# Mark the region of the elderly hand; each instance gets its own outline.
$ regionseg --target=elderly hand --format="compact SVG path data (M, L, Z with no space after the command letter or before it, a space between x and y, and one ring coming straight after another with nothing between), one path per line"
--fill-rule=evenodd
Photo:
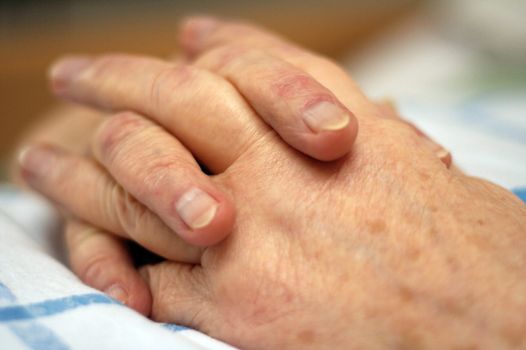
M202 250L184 243L185 239L192 241L198 240L201 245L212 244L224 237L230 230L228 223L212 222L204 232L197 229L189 234L185 224L181 240L175 237L170 226L174 220L162 220L110 178L88 157L82 157L86 152L85 142L93 138L93 126L99 124L103 114L76 107L57 109L46 120L46 124L38 128L26 138L26 142L42 141L64 147L62 151L56 148L45 147L43 156L52 154L42 163L44 176L36 176L35 170L25 169L26 178L33 187L50 197L71 214L66 219L66 240L72 269L86 283L109 294L142 313L148 314L151 302L149 292L135 269L123 239L134 239L152 251L174 261L199 263ZM177 70L181 65L149 59L136 60L131 57L100 57L98 64L100 70L109 64L117 65L122 62L136 67L142 63L153 62L145 71L146 75L123 80L120 74L129 77L129 71L124 72L113 69L104 82L115 85L125 91L133 91L144 81L159 88L158 104L165 107L165 113L171 113L168 120L172 129L178 130L179 135L207 153L207 138L214 137L214 129L207 126L212 133L196 133L191 122L181 126L182 120L226 115L230 123L226 127L237 127L246 131L238 136L249 135L246 142L250 142L250 131L262 123L243 100L250 100L283 135L285 141L295 144L297 149L320 159L330 159L348 151L356 132L355 120L350 112L348 123L337 130L311 132L314 126L312 118L308 113L304 124L301 119L301 101L331 100L339 104L333 95L302 71L284 62L266 59L251 68L251 77L258 67L268 74L298 77L300 84L294 93L299 97L293 100L276 95L276 88L258 89L252 85L232 87L226 74L216 74L198 69L196 65L189 67L198 77L193 84L178 84L178 100L165 90L176 83ZM198 38L195 31L204 24L196 26L190 21L181 33L186 57L177 61L187 61L205 67L201 58L214 49L204 50L197 56L192 46ZM294 47L268 35L255 35L249 30L240 30L238 37L239 42L263 50L259 55L265 57L264 49L269 40L289 51ZM81 67L87 60L78 60L66 66L62 65L52 70L54 87L60 92L64 82L61 76ZM449 166L449 154L415 128L425 142ZM382 117L399 118L391 103L378 104ZM162 83L159 79L148 80L155 67L170 67L161 73L168 79ZM147 94L136 101L138 110L148 110L151 97ZM144 177L131 177L131 187L140 190L144 187ZM32 152L24 152L22 161L25 168L31 166ZM144 164L138 158L145 150L140 153L128 153L129 162ZM254 55L239 56L239 67L246 67L251 61L243 62ZM310 60L311 70L326 64L325 60ZM156 173L152 168L156 159L150 159L143 174ZM226 197L226 217L232 216L232 209ZM216 150L220 160L232 153ZM173 147L174 140L166 139L166 147ZM240 143L239 139L233 139L231 146ZM71 213L80 217L84 222L77 221ZM245 124L236 126L236 119ZM206 103L195 100L200 96ZM220 146L229 145L224 139ZM267 78L266 84L273 87ZM298 135L290 132L296 130Z
M164 219L172 202L171 186L179 173L170 166L157 167L158 173L147 172L149 160L174 156L178 161L190 159L189 150L217 175L208 179L233 198L237 215L233 233L216 246L203 249L198 266L169 261L143 269L153 297L152 318L186 324L244 348L450 348L454 347L509 348L524 345L526 281L523 274L526 261L526 207L512 194L492 184L451 172L412 128L396 120L381 117L380 109L364 97L345 73L331 63L303 51L292 49L273 37L247 26L194 21L187 30L201 32L205 26L208 34L195 39L192 51L197 57L195 65L226 75L235 85L237 81L226 73L231 63L241 71L239 55L259 56L261 50L302 69L320 82L357 116L361 130L351 154L331 163L318 162L285 145L285 135L272 132L263 125L246 147L230 147L245 138L241 128L234 138L226 120L214 121L214 115L192 121L194 128L208 136L193 145L162 111L162 104L150 104L141 84L125 84L136 77L118 73L125 63L130 71L137 71L136 60L89 63L79 75L62 82L61 95L83 102L141 113L126 112L107 122L95 139L95 155L122 186ZM71 177L59 166L53 175L62 179L70 189L93 185L88 178ZM160 101L165 92L177 100L178 95L170 83L154 90ZM179 84L192 83L195 76L183 68L175 78ZM84 201L93 208L108 209L105 203L89 197ZM47 180L38 174L30 180L35 187L44 188ZM67 164L68 158L51 151L54 164ZM272 88L282 91L278 75ZM170 130L185 147L179 145L166 130ZM270 106L253 107L261 114ZM214 133L207 131L207 122L213 123ZM103 79L118 76L110 85ZM298 90L285 88L285 97L289 94ZM123 88L136 85L138 92ZM294 87L295 78L284 85ZM163 125L164 130L144 117Z
M137 282L137 274L133 275L131 261L125 252L123 243L117 238L102 234L94 227L101 227L124 238L132 238L151 250L169 259L191 263L199 261L201 249L187 245L184 241L203 246L214 244L230 232L233 216L233 208L228 198L221 194L221 190L216 188L203 191L198 186L214 186L195 166L193 159L185 165L189 170L187 174L180 172L179 177L188 182L205 182L195 186L185 195L178 194L180 204L194 200L194 205L173 205L176 213L167 213L162 221L120 187L113 183L97 165L83 157L70 155L69 166L60 167L53 159L53 147L43 148L40 157L30 157L35 154L26 149L21 156L26 181L52 198L66 209L94 225L68 221L66 233L72 268L87 283L112 295L143 313L149 313L149 295ZM192 133L188 138L201 148L215 131L210 127L208 133L194 132L194 125L181 126L182 118L216 115L230 117L230 123L225 125L245 140L237 139L231 145L236 146L243 142L251 142L253 129L263 124L234 88L223 78L206 71L193 69L197 76L196 85L183 86L179 91L187 94L174 101L167 93L157 102L163 105L170 104L164 112L176 112L176 117L170 122L184 134ZM316 130L305 132L305 123L296 127L298 135L286 136L299 148L319 159L332 159L348 152L356 134L356 122L352 114L344 109L333 108L325 113L318 111L322 119L320 124L316 125L311 112L306 118L306 123ZM162 67L166 82L161 82L156 75L150 82L152 86L174 83L177 67L171 63L150 59L149 72ZM299 98L276 107L266 116L280 121L284 117L290 119L303 100ZM311 82L310 86L299 90L308 96L315 94L325 100L341 106L331 93L304 74L305 83ZM72 69L79 68L78 61L73 65L52 70L54 87L60 91L62 76ZM158 159L151 159L143 174L156 174L155 167L160 165ZM273 98L265 90L252 96L260 102ZM88 181L76 187L68 186L75 178L76 173ZM197 103L193 96L197 89L202 90L201 97L207 104ZM44 130L45 138L37 137L32 139L49 141L50 136L57 133ZM284 130L298 121L291 120L275 127ZM94 200L104 203L104 209L86 205ZM40 177L28 167L40 167L46 176ZM57 130L63 130L63 118L51 125ZM182 163L171 156L164 161L171 162L174 168ZM89 130L82 130L81 140L89 137ZM140 78L147 82L150 77L147 71ZM294 67L287 67L283 72L295 73ZM168 139L167 146L172 148L176 141ZM173 227L183 239L177 239L172 231ZM67 110L72 116L78 114L76 110ZM67 127L68 134L79 132ZM31 161L37 158L46 158L48 161ZM63 144L57 136L54 143ZM78 197L87 199L79 204ZM245 132L238 134L236 127ZM58 173L69 174L62 178ZM173 185L165 188L174 191ZM206 205L211 206L210 210L204 210ZM104 245L107 249L97 249ZM132 90L138 86L130 85ZM134 187L140 188L141 182ZM77 164L71 164L75 158ZM136 83L132 80L126 83Z

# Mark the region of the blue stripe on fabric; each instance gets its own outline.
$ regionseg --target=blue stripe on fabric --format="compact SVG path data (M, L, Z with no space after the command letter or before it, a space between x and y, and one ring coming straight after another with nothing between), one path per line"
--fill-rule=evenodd
M68 350L69 348L52 330L37 322L34 318L30 318L28 321L22 322L14 322L7 325L7 327L12 333L32 350ZM0 299L11 303L16 303L17 299L16 297L6 285L0 282ZM0 308L0 310L5 310L18 306L9 306Z
M80 307L95 304L116 304L121 305L120 303L102 294L85 294L83 295L76 295L59 299L50 300L26 305L15 305L0 308L0 322L7 322L32 319L49 316Z
M59 299L50 300L26 305L13 305L5 307L0 307L0 322L10 322L30 320L53 315L76 308L93 304L114 304L121 305L120 303L102 294L86 294L82 295L76 295ZM18 335L23 334L22 340L27 343L38 344L42 343L49 344L44 347L36 347L31 345L32 348L39 349L63 349L55 345L52 339L45 340L44 332L39 332L33 326L34 337L28 336L23 331L28 329L25 327L21 328L17 325L11 324L12 331ZM0 283L0 298L9 299L9 301L15 301L16 299L5 285ZM173 332L177 332L191 329L186 327L174 324L162 323L163 327Z
M517 188L513 190L513 194L514 192L520 199L526 203L526 188Z
M175 324L163 323L165 324L162 324L163 327L173 332L177 332L185 330L189 330L191 329L184 326L182 326Z
M34 350L65 350L69 349L67 345L62 342L50 329L34 321L32 322L22 322L9 324L8 328L24 343L30 348Z

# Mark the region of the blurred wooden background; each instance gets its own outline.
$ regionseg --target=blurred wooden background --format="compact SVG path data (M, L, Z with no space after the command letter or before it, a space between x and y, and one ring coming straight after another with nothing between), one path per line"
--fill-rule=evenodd
M167 55L175 51L175 36L178 20L187 15L197 13L215 14L224 17L252 20L276 31L308 47L336 58L361 46L379 32L383 31L412 12L419 2L415 0L389 0L371 2L363 0L287 1L238 1L232 0L195 2L197 1L74 1L29 1L14 0L0 2L0 161L7 158L14 144L24 129L55 102L47 90L46 73L48 65L57 57L66 53L95 53L109 51L139 52L155 55Z

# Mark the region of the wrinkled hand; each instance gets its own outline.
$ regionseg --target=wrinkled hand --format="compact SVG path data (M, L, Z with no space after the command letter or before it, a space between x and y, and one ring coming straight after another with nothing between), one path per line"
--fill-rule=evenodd
M266 132L236 157L212 157L219 171L210 181L232 196L237 210L236 224L230 236L216 246L204 249L198 266L171 262L146 267L143 271L153 295L152 317L156 319L186 324L245 348L339 347L344 348L445 348L458 347L503 348L524 345L526 282L523 275L526 258L526 210L521 202L507 191L483 181L450 172L412 128L396 120L381 117L379 109L362 95L347 75L329 62L313 65L319 58L293 49L284 54L283 47L270 42L265 50L304 69L325 86L357 116L361 130L351 154L331 163L316 161L287 146L275 132ZM115 128L123 131L99 156L118 182L130 192L142 173L127 172L134 163L120 164L115 154L127 154L141 147L156 155L163 155L170 134L134 112L115 119ZM112 87L91 85L83 81L69 91L75 99L96 103L112 96L112 103L120 102L118 109L139 110L140 99L111 93ZM267 37L253 29L238 25L227 25L219 28L193 48L196 55L212 46L218 46L242 31ZM154 201L155 188L164 190L169 182L153 182L145 196ZM158 113L139 111L166 127L166 122ZM232 135L218 130L218 135L208 148ZM131 128L117 128L119 120ZM178 131L169 129L179 138Z
M135 110L152 112L156 118L164 118L168 128L192 147L192 151L205 159L209 167L216 170L238 151L239 145L252 142L261 130L260 116L252 112L253 107L263 114L266 122L282 134L283 139L305 153L321 159L331 159L347 152L356 132L354 118L349 111L347 123L342 124L338 108L332 108L321 120L331 126L330 130L313 132L316 125L312 113L304 114L304 107L320 101L333 101L336 107L340 104L334 96L305 72L286 62L278 60L264 50L268 45L279 46L284 53L299 49L274 37L245 29L235 37L238 47L226 40L221 48L208 47L197 54L191 44L200 39L196 35L206 22L201 19L196 27L191 21L184 26L181 37L187 57L173 63L129 56L110 56L97 59L86 83L97 86L114 86L98 101L105 106L122 106L122 91L135 98L124 100L133 104ZM169 213L162 220L115 182L91 159L82 155L86 153L86 141L93 138L92 126L99 124L103 114L71 107L55 111L45 127L40 127L27 139L61 145L64 149L44 147L37 158L34 151L23 153L23 167L43 165L39 171L24 169L25 176L30 185L60 204L62 208L86 221L82 223L67 215L66 240L72 269L86 283L109 294L142 313L148 314L150 309L149 292L134 268L123 239L133 239L157 254L179 262L198 263L203 250L184 243L175 237L172 228L186 240L203 245L214 243L230 231L228 217L232 217L232 206L223 207L223 224L212 221L205 232L176 224ZM127 187L135 194L144 192L144 184L152 181L152 174L159 176L167 170L158 168L161 164L177 166L177 159L173 159L175 152L165 159L148 156L149 149L141 146L138 150L124 152L120 164L139 164L142 169L129 178ZM80 69L94 59L69 60L69 64L60 64L52 70L53 86L59 94L67 84L67 76ZM221 61L229 51L241 53L237 58L214 73L202 69ZM424 141L449 167L450 155L415 128ZM102 134L118 130L127 116L118 116L100 128ZM378 104L382 117L399 118L391 103ZM314 70L326 64L325 60L311 59L309 65ZM181 85L180 76L184 70L192 72L192 78ZM281 94L291 88L297 99L284 98ZM193 166L196 176L182 175L183 179L204 178ZM214 140L225 133L235 134L236 138ZM174 147L174 139L165 139L164 148ZM99 155L100 143L94 142L94 155ZM195 63L182 70L181 61ZM331 111L340 125L331 124ZM177 99L170 91L177 86ZM42 157L46 161L32 161ZM224 28L233 25L224 22ZM252 105L248 107L245 100L249 100ZM142 73L130 75L130 71ZM156 110L155 105L164 107Z

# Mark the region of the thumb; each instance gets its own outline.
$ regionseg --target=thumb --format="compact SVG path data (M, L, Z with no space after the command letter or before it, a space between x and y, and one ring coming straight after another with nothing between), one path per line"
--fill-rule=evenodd
M210 304L207 297L208 293L204 272L201 266L171 262L167 261L156 265L148 265L141 268L140 273L150 289L152 297L152 303L151 316L155 321L174 323L201 330L203 325L208 323L206 317L210 316Z

